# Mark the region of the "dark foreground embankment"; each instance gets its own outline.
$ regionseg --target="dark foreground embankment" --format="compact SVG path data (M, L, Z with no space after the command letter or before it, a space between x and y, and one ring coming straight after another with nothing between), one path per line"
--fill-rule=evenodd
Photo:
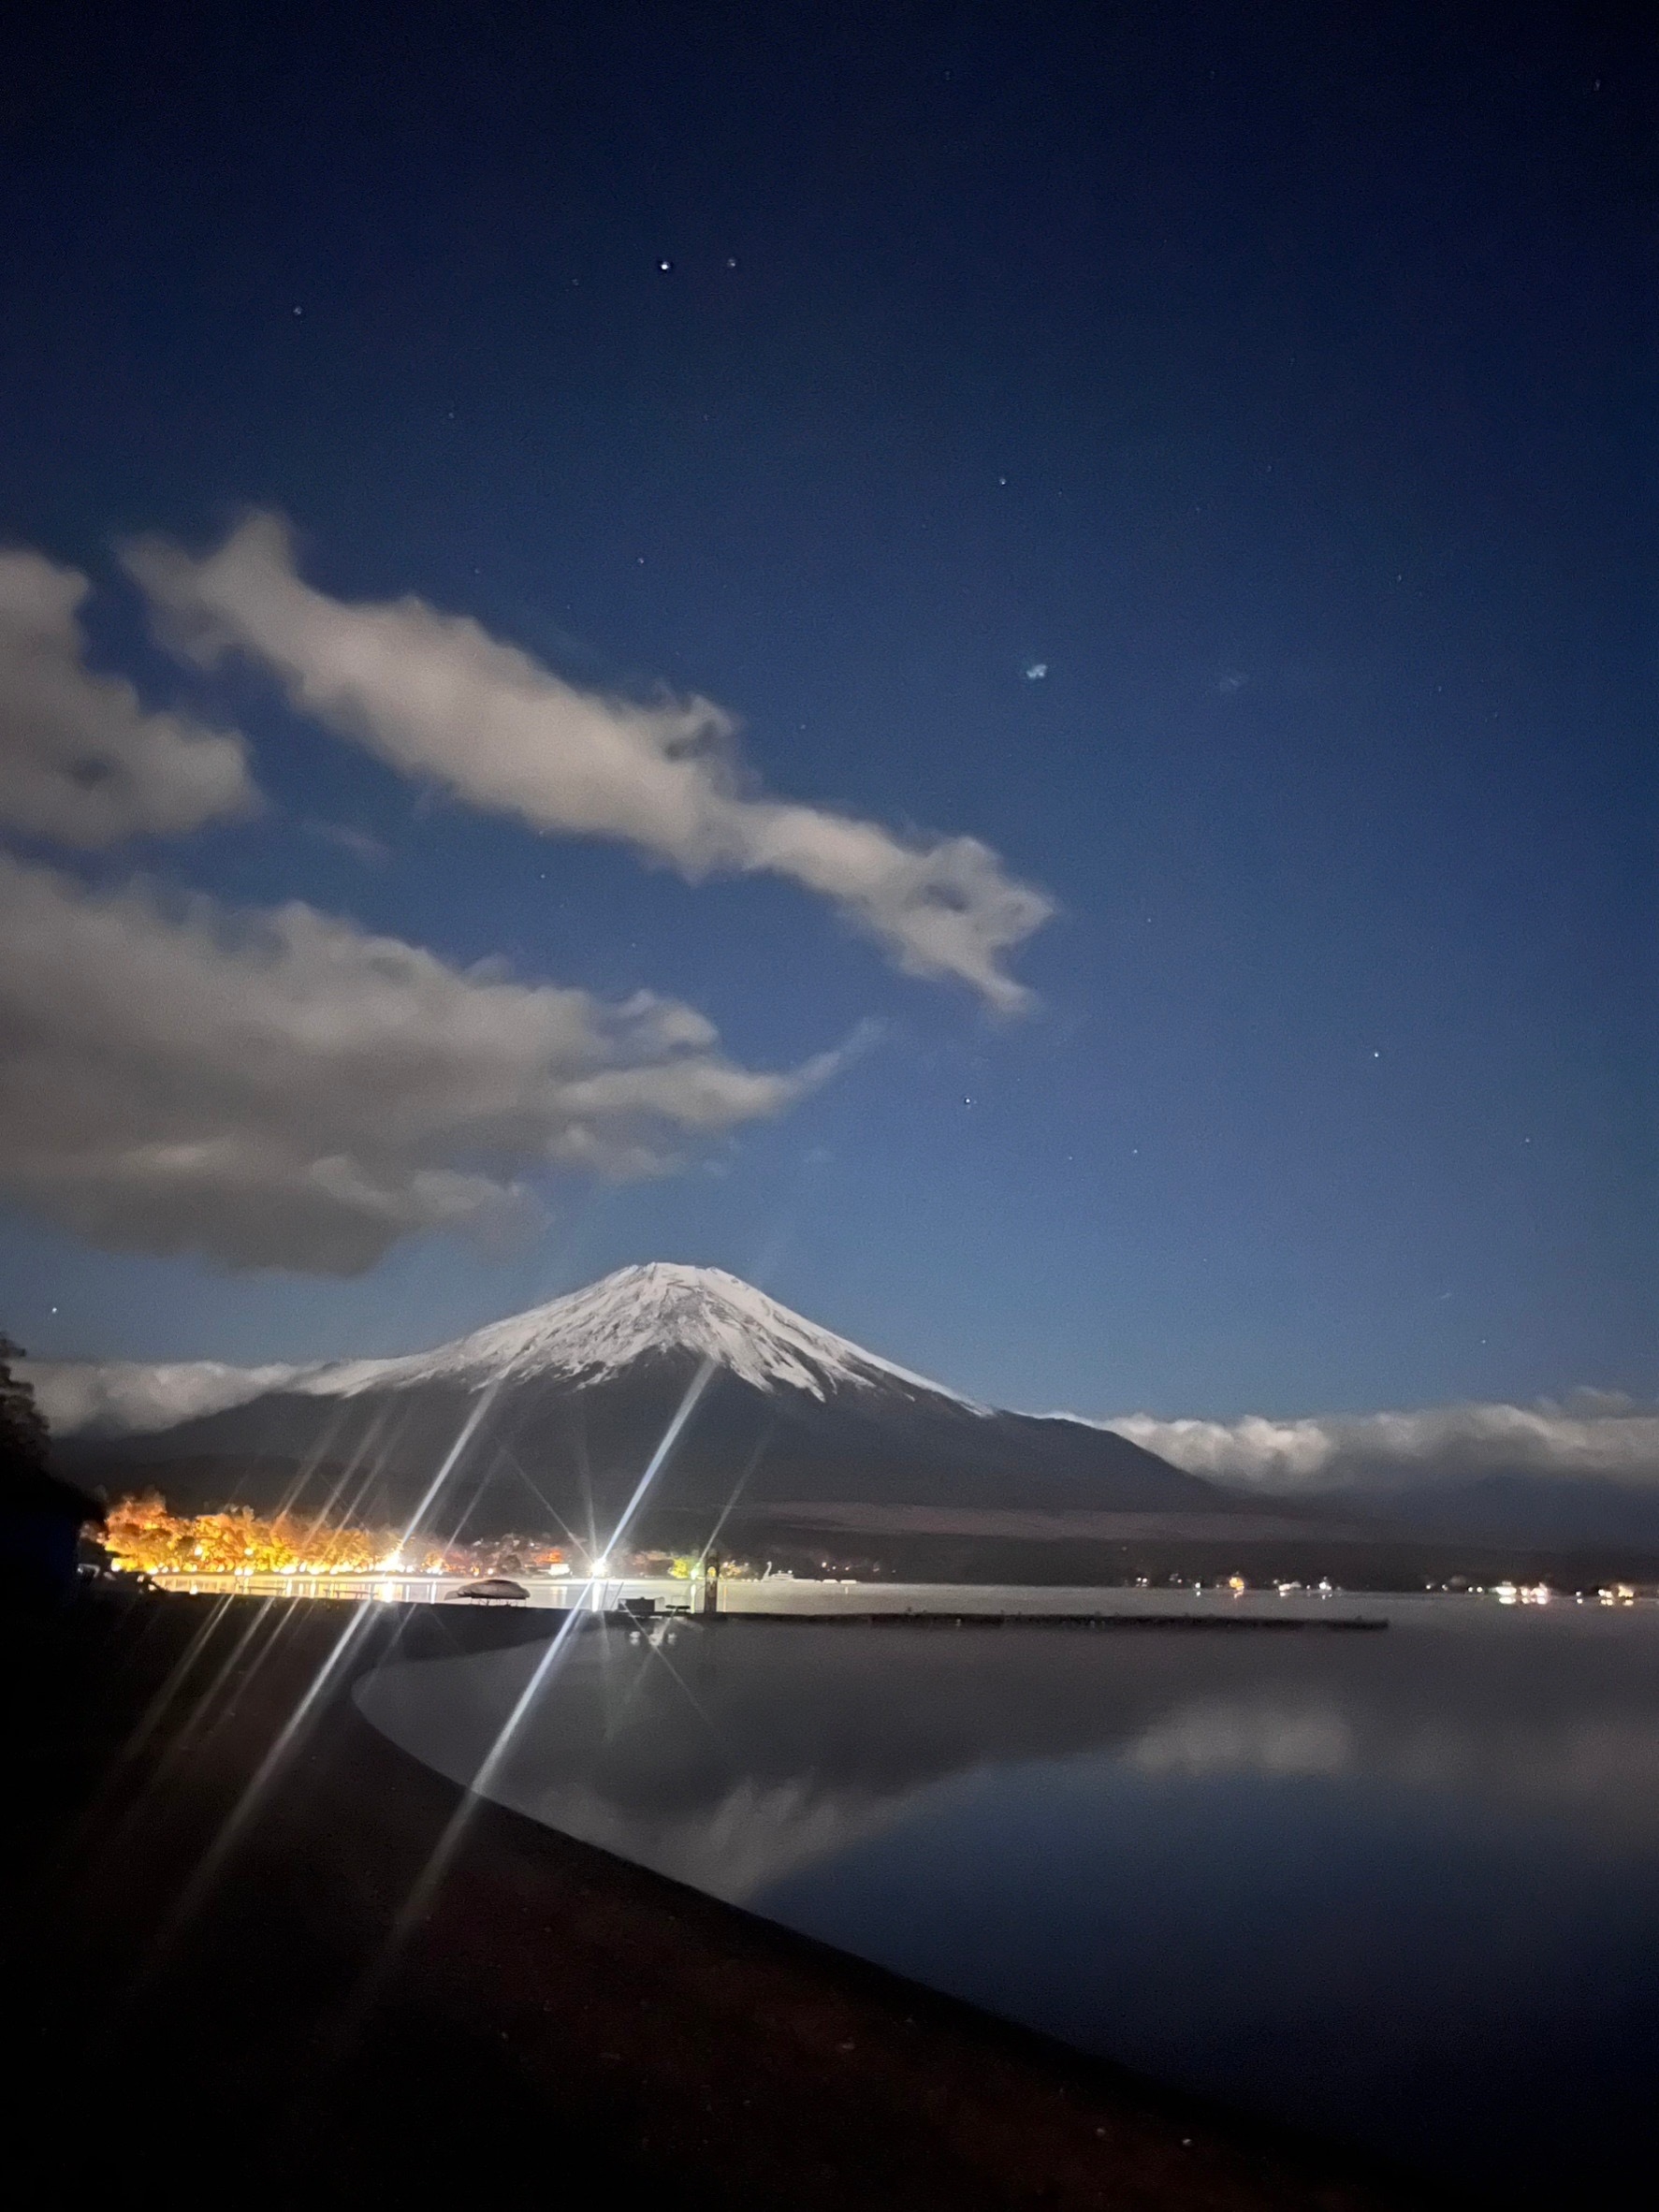
M273 1771L269 1755L354 1615L340 1605L167 1598L86 1606L53 1622L4 1623L13 1803L29 1867L7 1940L9 2013L27 2027L22 2066L11 2074L12 2167L75 2203L109 2187L182 2202L542 2205L579 2190L610 2205L969 2212L1002 2206L1367 2212L1429 2202L1328 2152L1248 2128L775 1928L485 1803L474 1808L429 1907L388 1962L386 1942L459 1802L455 1790L373 1735L344 1693L363 1665L546 1633L534 1617L375 1608Z

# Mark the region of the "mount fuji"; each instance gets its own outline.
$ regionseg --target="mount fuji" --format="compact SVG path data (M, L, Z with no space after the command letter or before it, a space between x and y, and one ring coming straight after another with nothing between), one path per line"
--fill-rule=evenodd
M786 1554L792 1531L811 1547L914 1537L1109 1540L1160 1534L1234 1537L1288 1533L1288 1523L1118 1435L1081 1420L1011 1413L973 1404L804 1319L738 1278L717 1270L657 1263L624 1268L592 1286L420 1355L288 1368L57 1369L41 1379L65 1463L112 1490L153 1482L177 1510L242 1502L266 1511L280 1506L469 1538L532 1529L588 1546L614 1524L658 1454L662 1459L629 1541L670 1547L703 1543L722 1515L735 1540Z

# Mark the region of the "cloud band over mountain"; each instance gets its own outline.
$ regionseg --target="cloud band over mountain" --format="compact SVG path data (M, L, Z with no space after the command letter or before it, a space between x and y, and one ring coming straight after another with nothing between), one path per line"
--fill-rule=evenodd
M1275 1420L1254 1415L1230 1422L1135 1415L1099 1423L1192 1473L1230 1485L1282 1494L1349 1488L1408 1488L1420 1481L1471 1479L1499 1474L1659 1483L1659 1413L1615 1394L1582 1390L1564 1404L1471 1403L1413 1410Z

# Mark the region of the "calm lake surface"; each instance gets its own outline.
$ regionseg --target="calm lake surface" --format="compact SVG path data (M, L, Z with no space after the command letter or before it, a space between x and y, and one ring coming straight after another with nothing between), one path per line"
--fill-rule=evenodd
M1360 2144L1424 2171L1523 2195L1625 2186L1659 2146L1659 1608L1513 1608L1474 1598L1367 1601L1392 1623L1384 1634L815 1625L735 1621L635 1637L593 1620L568 1634L485 1791L546 1824L1154 2076ZM358 1704L375 1727L431 1768L471 1783L550 1647L536 1643L461 1660L394 1666L359 1686Z

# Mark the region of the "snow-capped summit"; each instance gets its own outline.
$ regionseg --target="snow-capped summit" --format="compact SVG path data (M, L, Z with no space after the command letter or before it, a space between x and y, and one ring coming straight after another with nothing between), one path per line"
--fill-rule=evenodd
M627 1266L574 1293L487 1327L429 1353L400 1359L341 1362L316 1371L295 1386L313 1395L353 1395L364 1390L444 1380L478 1388L492 1382L546 1376L576 1383L598 1381L648 1357L689 1352L762 1390L784 1386L823 1400L832 1390L902 1386L945 1397L953 1395L800 1317L724 1270L665 1262Z

